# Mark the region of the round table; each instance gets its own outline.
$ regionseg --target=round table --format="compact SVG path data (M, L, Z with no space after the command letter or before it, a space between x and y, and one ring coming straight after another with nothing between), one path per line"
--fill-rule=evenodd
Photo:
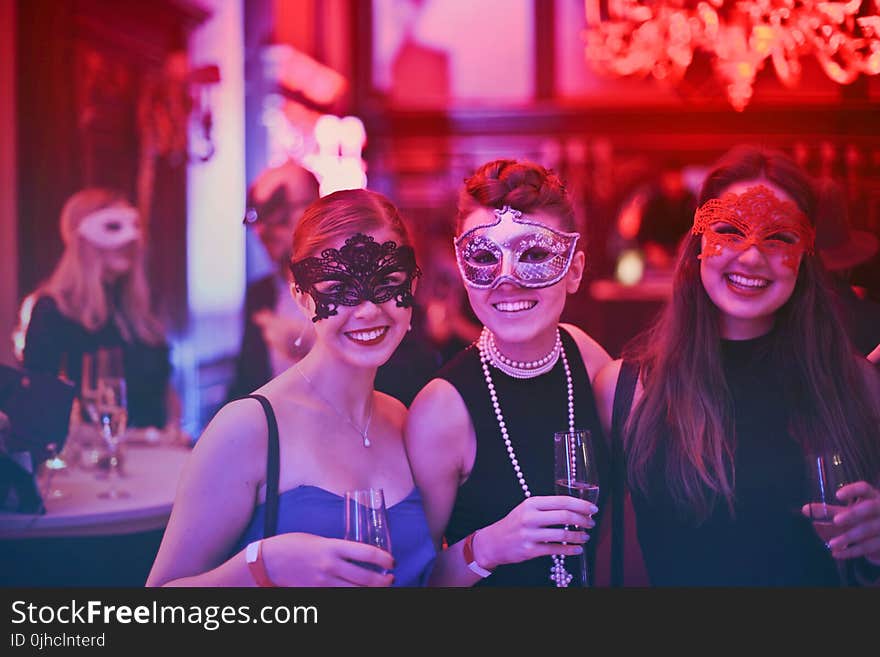
M97 495L110 486L107 480L97 480L95 471L75 467L66 469L55 476L53 485L67 493L66 497L45 499L47 512L43 515L0 513L0 539L23 539L61 537L107 536L151 531L164 528L169 517L180 475L191 449L187 447L177 446L132 444L125 447L124 477L117 482L118 486L132 493L128 498L104 499Z

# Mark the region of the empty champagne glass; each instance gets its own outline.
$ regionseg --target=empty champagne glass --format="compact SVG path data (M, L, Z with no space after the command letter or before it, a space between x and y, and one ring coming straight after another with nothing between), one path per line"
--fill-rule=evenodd
M558 432L554 433L555 465L555 487L557 495L566 495L580 498L596 504L599 496L599 480L591 433L585 430L577 430L572 432ZM585 587L590 586L586 549L580 556L567 558L577 560L581 585Z
M391 553L391 542L383 489L379 488L369 488L347 491L344 496L345 504L345 539L358 542L369 544ZM354 562L365 568L387 574L387 570L378 567L372 563Z

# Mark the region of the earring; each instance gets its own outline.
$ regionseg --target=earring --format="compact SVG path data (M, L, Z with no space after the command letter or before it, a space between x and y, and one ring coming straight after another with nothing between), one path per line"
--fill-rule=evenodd
M408 332L412 330L412 326L411 322L408 326L407 330Z

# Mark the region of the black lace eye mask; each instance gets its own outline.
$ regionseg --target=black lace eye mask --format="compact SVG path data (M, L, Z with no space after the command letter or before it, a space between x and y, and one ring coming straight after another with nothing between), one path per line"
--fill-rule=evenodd
M413 249L407 245L399 247L393 240L379 244L370 236L359 233L347 239L342 249L326 249L321 252L321 257L311 257L289 264L298 291L307 293L315 300L316 310L313 322L336 315L338 306L356 306L367 300L379 305L394 298L398 307L409 307L413 304L412 281L421 274L416 262Z

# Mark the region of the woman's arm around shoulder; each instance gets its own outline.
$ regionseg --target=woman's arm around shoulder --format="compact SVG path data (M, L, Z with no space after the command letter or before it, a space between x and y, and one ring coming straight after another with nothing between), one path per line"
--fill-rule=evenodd
M449 382L443 379L433 379L419 392L411 404L407 415L404 436L407 454L413 473L414 480L422 495L430 531L436 547L440 547L461 481L467 450L473 447L475 439L469 413L459 393Z
M582 358L584 362L592 384L601 368L611 361L611 357L607 352L598 342L577 326L570 324L559 325L572 335L579 349Z

